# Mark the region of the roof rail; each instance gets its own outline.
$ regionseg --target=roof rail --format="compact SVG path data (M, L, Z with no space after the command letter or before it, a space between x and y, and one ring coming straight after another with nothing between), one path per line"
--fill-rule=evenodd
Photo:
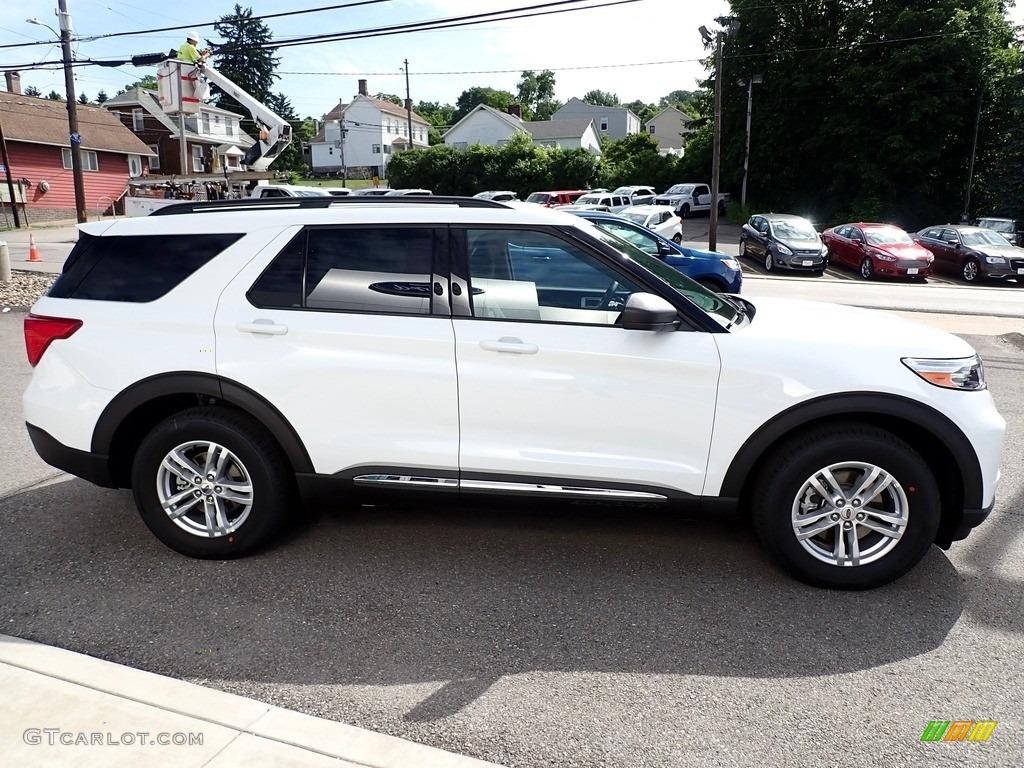
M294 210L299 209L316 209L350 205L365 206L395 206L452 205L468 208L509 208L502 203L479 198L451 196L318 196L314 197L300 197L201 201L185 201L155 209L148 215L153 216L270 209Z

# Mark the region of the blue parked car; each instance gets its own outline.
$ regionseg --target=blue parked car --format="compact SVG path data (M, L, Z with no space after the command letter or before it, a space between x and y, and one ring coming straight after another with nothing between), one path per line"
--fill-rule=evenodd
M605 231L613 234L657 257L703 286L715 292L740 294L742 286L742 272L738 259L721 252L690 248L676 243L641 225L614 214L587 210L569 210L568 212L588 220Z

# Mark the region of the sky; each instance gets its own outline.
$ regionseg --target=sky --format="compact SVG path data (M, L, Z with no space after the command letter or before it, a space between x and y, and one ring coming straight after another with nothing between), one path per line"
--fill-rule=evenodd
M717 0L636 0L612 7L592 7L613 0L579 0L577 11L438 31L423 31L382 37L280 48L279 76L272 90L287 94L298 116L319 118L341 101L348 101L358 90L358 79L367 79L369 92L406 95L403 61L408 58L412 101L436 101L454 105L462 91L477 85L516 92L521 71L551 69L556 75L556 99L563 102L596 89L615 93L624 103L638 99L651 104L676 89L695 90L705 73L700 61L706 54L698 29L702 24L714 29L714 18L728 11L728 3ZM203 41L218 39L211 23L233 12L236 0L176 0L171 4L146 0L66 0L76 38L183 26L183 29L75 42L74 57L82 59L109 59L169 50L183 43L187 29L195 29ZM540 5L552 0L387 0L377 3L264 20L276 41L298 36L330 33ZM0 46L55 41L53 32L25 21L32 17L58 30L56 0L9 0L0 11ZM101 89L109 96L148 74L155 74L155 67L75 67L75 93L94 99ZM359 0L239 0L238 4L260 15L346 5ZM62 60L60 43L0 49L0 70L34 62ZM22 70L22 89L35 85L44 95L53 90L65 95L63 70L59 67L52 70Z

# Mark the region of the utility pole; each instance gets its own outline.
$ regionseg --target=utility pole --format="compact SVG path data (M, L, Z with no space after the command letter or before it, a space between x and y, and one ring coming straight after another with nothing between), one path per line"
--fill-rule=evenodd
M76 206L77 222L82 223L87 221L86 205L80 147L82 139L79 132L77 108L77 100L75 92L72 67L71 37L72 33L72 21L66 5L66 0L58 0L58 13L66 93L69 129L70 149Z
M5 138L3 133L2 124L0 124L0 156L3 162L5 171L6 182L10 198L15 228L20 229L21 227L20 221L9 158Z
M343 187L347 187L347 165L345 159L345 145L347 129L345 126L345 120L343 114L342 114L339 121L340 137L340 161L342 166L343 180Z
M750 153L753 85L763 83L763 78L761 74L750 75L747 82L748 88L747 110L746 125L746 146L744 160L744 168L741 192L741 207L745 216L746 208L746 195Z
M406 83L406 88L407 92L405 102L405 106L407 114L408 130L408 149L412 149L413 143L412 102L410 95L409 74L409 64L407 58L404 61L404 67Z
M714 110L713 131L713 148L711 190L711 206L709 212L709 250L716 251L717 241L719 182L721 133L721 93L723 46L724 31L718 30L716 34Z
M975 123L968 172L965 196L964 209L960 219L964 223L969 223L970 218L969 213L971 190L979 129L982 107L982 91L979 90Z

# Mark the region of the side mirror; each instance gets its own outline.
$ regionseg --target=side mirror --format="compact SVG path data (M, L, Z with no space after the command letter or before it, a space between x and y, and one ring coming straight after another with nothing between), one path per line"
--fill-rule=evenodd
M627 300L626 305L621 314L619 320L623 328L630 330L662 331L673 330L678 327L679 320L677 310L666 300L653 294L645 293L633 293Z
M674 251L666 244L658 241L658 250L656 255L660 257L671 255Z

